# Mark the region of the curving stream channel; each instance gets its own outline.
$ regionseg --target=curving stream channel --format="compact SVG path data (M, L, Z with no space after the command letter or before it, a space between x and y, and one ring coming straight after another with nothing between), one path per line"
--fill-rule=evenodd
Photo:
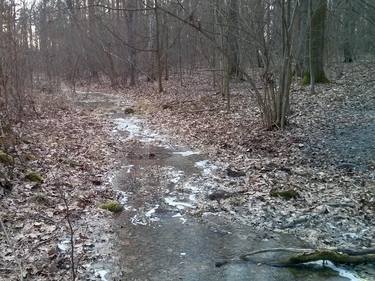
M117 171L113 172L110 178L113 188L117 191L119 200L124 206L124 211L114 219L116 238L114 242L118 262L112 271L104 271L99 276L101 280L178 280L193 281L228 280L235 281L245 280L284 281L303 280L307 281L320 280L324 281L361 280L354 272L344 268L339 268L332 264L322 267L321 262L292 268L277 267L266 265L276 256L259 256L252 262L233 262L221 267L215 267L215 262L225 259L237 257L241 254L264 248L287 247L309 247L294 237L272 233L255 233L253 229L219 216L212 212L200 213L197 209L198 204L203 204L211 190L217 189L216 172L222 168L219 164L213 163L203 154L185 147L172 145L167 138L148 130L142 119L121 113L127 101L119 101L119 97L101 93L78 93L78 104L98 110L110 117L114 121L113 137L122 142L123 150L118 156L120 165Z

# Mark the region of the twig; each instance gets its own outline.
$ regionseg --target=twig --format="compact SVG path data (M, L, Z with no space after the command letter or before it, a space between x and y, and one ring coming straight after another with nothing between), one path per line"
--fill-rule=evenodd
M198 110L182 111L177 112L180 114L183 113L198 113L207 112L214 111L222 109L218 107L219 108L213 108Z
M56 181L56 187L57 187L60 197L61 201L62 200L65 207L65 218L68 225L69 232L70 236L70 248L71 246L70 257L71 267L72 281L75 281L77 278L77 267L75 261L74 240L74 236L75 232L73 226L71 218L71 214L69 206L68 201L64 192L61 187L61 183ZM56 179L53 174L53 178L56 180Z
M328 260L335 263L342 264L358 264L375 261L375 248L363 249L358 250L346 249L312 249L290 248L270 248L255 251L241 255L240 255L238 259L230 259L221 261L215 263L216 267L220 267L229 263L243 261L251 261L250 257L259 254L273 252L287 252L295 254L288 258L284 259L280 259L279 261L271 263L265 263L274 266L282 266L286 267L321 260L326 261Z
M61 199L62 199L65 206L65 218L68 224L70 235L70 243L71 249L70 253L71 267L72 277L72 281L75 281L76 279L76 271L74 245L74 235L75 231L74 231L70 215L70 211L68 202L64 192L62 191L60 187L58 187L59 191L61 195Z
M19 277L20 281L23 281L23 273L22 262L17 256L16 252L14 252L14 256L17 263L17 264L19 271ZM14 246L10 238L6 228L2 220L0 218L0 224L4 232L7 243L10 245L13 250L14 248Z

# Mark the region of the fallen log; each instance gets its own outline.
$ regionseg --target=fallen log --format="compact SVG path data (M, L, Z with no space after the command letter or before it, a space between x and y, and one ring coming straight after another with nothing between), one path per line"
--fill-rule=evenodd
M262 262L268 265L286 267L317 261L330 261L336 264L350 264L355 265L367 263L375 263L375 248L363 249L356 250L350 249L310 249L288 248L271 248L269 249L263 249L241 255L236 259L229 259L216 262L215 266L220 267L233 262L249 261L253 261L253 256L265 253L269 253L284 252L291 253L291 256L287 258L282 258L276 261L268 262Z

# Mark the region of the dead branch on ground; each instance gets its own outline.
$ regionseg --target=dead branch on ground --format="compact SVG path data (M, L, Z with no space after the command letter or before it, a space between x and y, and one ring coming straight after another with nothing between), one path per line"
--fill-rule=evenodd
M255 251L241 255L236 259L230 259L216 262L216 267L220 267L233 262L244 261L253 261L253 256L264 253L286 252L293 254L287 258L281 258L275 262L265 263L274 266L279 266L286 267L317 261L330 261L337 264L350 264L354 265L368 263L375 263L375 248L361 249L357 250L349 249L310 249L288 248L272 248L268 249L264 249Z

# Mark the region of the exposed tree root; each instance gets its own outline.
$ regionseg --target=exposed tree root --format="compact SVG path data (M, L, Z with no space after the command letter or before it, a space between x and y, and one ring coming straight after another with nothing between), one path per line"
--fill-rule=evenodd
M375 263L375 248L363 249L359 250L345 249L310 249L288 248L271 248L269 249L264 249L240 255L238 259L230 259L216 262L216 267L220 267L227 264L232 262L245 261L253 261L252 256L264 253L268 253L285 252L291 253L291 257L279 259L276 262L266 263L275 266L284 266L286 267L321 260L326 261L330 261L337 264L352 264Z

